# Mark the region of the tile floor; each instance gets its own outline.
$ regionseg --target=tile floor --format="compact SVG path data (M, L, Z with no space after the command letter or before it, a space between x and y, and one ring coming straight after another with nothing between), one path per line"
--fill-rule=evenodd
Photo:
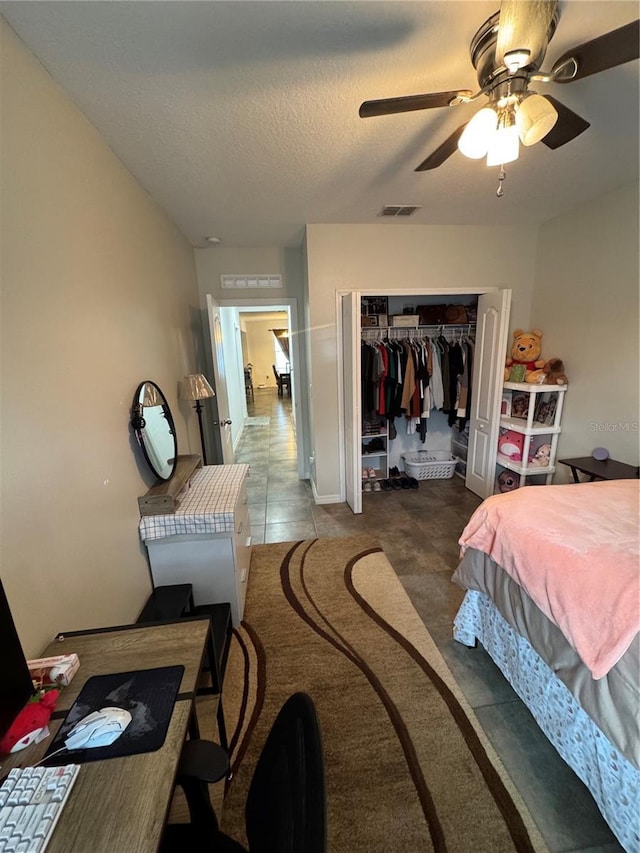
M611 833L585 787L555 752L495 665L482 649L468 650L451 640L451 622L464 593L450 579L458 557L457 539L479 499L465 489L461 479L422 481L418 490L364 493L362 514L356 517L346 504L315 506L308 482L297 480L296 444L289 397L278 397L275 390L257 389L248 415L270 417L268 426L246 426L236 453L236 461L250 463L249 498L253 542L258 543L369 533L377 538L492 742L527 803L552 853L613 853L622 849Z

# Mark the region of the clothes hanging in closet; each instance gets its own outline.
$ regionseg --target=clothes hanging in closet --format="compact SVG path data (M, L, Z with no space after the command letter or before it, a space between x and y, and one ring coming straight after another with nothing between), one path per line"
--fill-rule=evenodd
M428 418L433 408L447 414L449 426L457 425L460 430L464 429L470 413L474 347L473 340L468 336L449 342L442 334L438 337L408 338L370 342L363 340L361 346L361 388L363 417L379 416L388 420L390 438L394 438L396 418L405 417L408 433L418 433L422 442L426 440Z

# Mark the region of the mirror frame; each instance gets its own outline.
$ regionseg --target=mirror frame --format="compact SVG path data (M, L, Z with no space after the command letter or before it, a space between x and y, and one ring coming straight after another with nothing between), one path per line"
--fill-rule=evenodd
M149 468L159 481L165 482L171 479L176 469L178 458L178 452L177 437L172 413L165 395L156 383L151 380L145 380L138 385L133 400L130 422ZM173 436L174 448L173 464L168 476L164 476L157 471L145 443L145 435L144 431L146 424L144 417L144 405L142 401L145 387L150 385L155 389L160 399L160 404L163 408L165 417L169 427L169 433Z

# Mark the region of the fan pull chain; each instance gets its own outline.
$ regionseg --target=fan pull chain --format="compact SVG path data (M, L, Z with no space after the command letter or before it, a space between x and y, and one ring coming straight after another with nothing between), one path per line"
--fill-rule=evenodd
M499 184L498 182L498 187L495 195L499 198L503 197L504 193L503 184L506 178L506 174L503 167L501 167L498 178Z

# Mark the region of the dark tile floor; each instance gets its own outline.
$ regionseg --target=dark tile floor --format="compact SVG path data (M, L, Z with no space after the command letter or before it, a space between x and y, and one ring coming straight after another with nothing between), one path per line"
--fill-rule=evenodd
M250 463L249 496L253 543L259 543L369 533L378 540L502 760L527 803L552 853L613 853L622 849L607 827L589 793L541 733L531 716L483 649L468 650L451 638L452 620L464 593L450 579L458 557L457 539L480 499L465 489L462 479L421 481L419 490L363 493L363 514L356 516L346 504L315 505L308 482L298 480L294 426L291 417L291 401L287 396L278 397L275 390L256 389L254 401L249 404L250 416L269 417L269 424L246 426L236 453L236 461Z

